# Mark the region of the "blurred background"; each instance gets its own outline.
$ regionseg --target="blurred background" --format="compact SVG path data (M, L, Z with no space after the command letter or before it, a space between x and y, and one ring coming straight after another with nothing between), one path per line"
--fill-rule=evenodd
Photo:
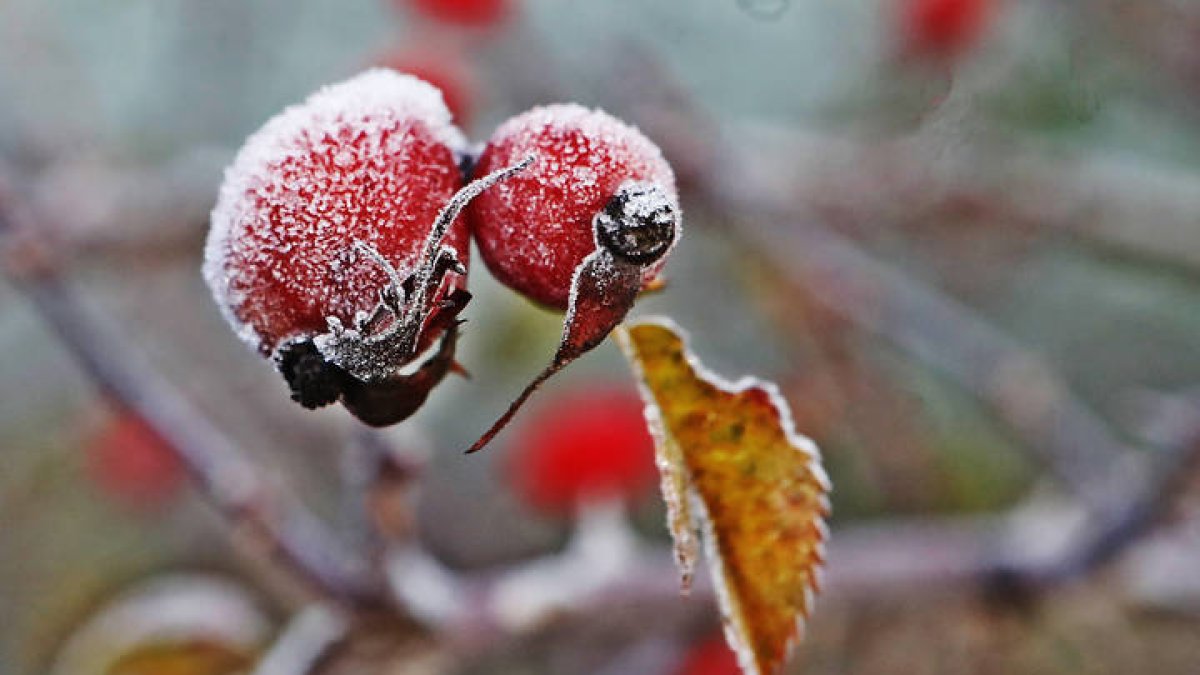
M265 672L546 673L734 673L708 587L679 600L649 448L623 358L607 343L554 379L486 453L460 454L554 352L562 320L498 286L477 263L459 357L473 377L447 379L417 416L383 435L366 436L340 407L309 412L290 402L279 374L234 338L199 277L202 245L222 170L244 138L283 107L374 64L410 71L440 86L465 131L481 142L500 121L535 104L570 100L601 107L634 123L661 145L680 177L686 232L667 269L668 290L640 301L635 315L669 314L690 332L695 351L719 374L755 374L780 383L801 431L818 441L835 487L828 583L788 673L1196 673L1200 668L1200 449L1200 4L1183 0L607 0L155 0L0 0L0 208L21 209L25 236L49 252L84 312L119 337L106 347L113 359L151 368L183 396L190 418L208 420L257 465L264 484L283 486L326 522L348 551L380 534L363 533L363 445L384 444L399 506L372 505L367 520L394 511L387 555L396 593L412 607L412 619L348 631L261 559L239 553L250 533L229 527L192 488L161 437L99 390L45 319L39 276L21 276L26 256L9 252L0 310L0 673L222 673ZM286 658L326 634L337 654L310 668ZM109 662L143 633L172 649Z

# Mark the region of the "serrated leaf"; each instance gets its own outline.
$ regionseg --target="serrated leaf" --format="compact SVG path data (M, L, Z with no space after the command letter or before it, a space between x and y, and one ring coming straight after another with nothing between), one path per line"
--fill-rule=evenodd
M655 434L664 495L669 507L669 523L686 585L695 555L695 530L702 530L729 642L737 654L743 673L759 675L778 672L799 638L817 589L823 561L829 486L816 445L794 431L789 410L773 384L747 378L731 385L706 372L689 350L678 328L669 322L661 320L636 324L615 333L638 377L647 406L647 418Z

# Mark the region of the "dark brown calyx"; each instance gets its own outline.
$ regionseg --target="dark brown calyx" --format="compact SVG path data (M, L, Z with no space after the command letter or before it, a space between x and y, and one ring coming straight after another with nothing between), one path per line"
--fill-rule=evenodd
M612 253L618 259L643 266L651 264L662 258L670 249L677 236L679 215L677 206L662 188L652 183L631 181L622 185L594 220L594 226L597 243Z
M387 426L407 419L421 407L431 391L456 365L454 357L459 325L455 322L442 330L440 341L429 356L409 372L398 371L382 379L364 381L325 359L311 340L296 341L280 349L278 357L279 370L289 385L292 399L309 409L319 408L339 401L362 422L371 426Z
M281 348L277 357L279 370L284 377L290 389L292 399L308 409L314 409L335 403L341 395L344 381L348 375L339 367L326 361L310 339L291 343Z

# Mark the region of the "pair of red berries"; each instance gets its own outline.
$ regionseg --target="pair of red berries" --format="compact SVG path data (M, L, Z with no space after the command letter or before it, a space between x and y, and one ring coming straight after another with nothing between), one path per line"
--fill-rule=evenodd
M273 357L297 401L310 409L339 401L367 424L387 425L411 416L446 373L459 367L453 357L460 314L471 296L465 289L469 239L473 237L487 266L500 281L542 305L568 311L562 344L551 366L538 382L601 341L630 308L637 293L657 276L679 233L679 210L672 171L655 145L633 128L604 113L569 104L537 108L501 124L478 157L471 154L436 89L415 78L379 68L324 89L272 119L246 142L225 175L206 248L205 276L226 316L243 339L265 356Z

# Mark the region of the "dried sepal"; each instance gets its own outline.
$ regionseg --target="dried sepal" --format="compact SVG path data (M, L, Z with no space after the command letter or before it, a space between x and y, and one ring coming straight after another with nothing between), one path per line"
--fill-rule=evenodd
M349 411L369 426L386 426L405 420L419 409L431 391L450 371L464 372L454 359L458 333L459 315L471 299L470 293L447 282L448 275L466 273L455 249L441 243L465 205L481 192L527 167L534 159L528 156L519 164L494 172L461 188L442 209L428 233L417 270L405 278L380 252L361 240L353 245L358 254L384 269L387 281L372 312L358 312L351 327L347 327L335 316L326 317L329 330L310 339L298 340L283 346L277 357L278 368L289 384L293 399L310 409L341 401Z
M520 172L533 161L533 157L527 157L520 162L473 181L458 191L442 209L431 228L423 248L419 266L414 274L402 279L397 271L380 253L364 242L355 242L355 248L385 270L389 281L380 294L379 304L371 314L359 314L353 327L346 327L335 317L326 317L330 330L312 340L324 359L365 383L387 380L395 371L411 362L437 335L426 329L432 325L441 326L455 319L470 297L465 291L451 292L443 302L434 302L446 276L451 272L462 274L466 272L454 249L441 244L450 226L469 201L491 186Z

